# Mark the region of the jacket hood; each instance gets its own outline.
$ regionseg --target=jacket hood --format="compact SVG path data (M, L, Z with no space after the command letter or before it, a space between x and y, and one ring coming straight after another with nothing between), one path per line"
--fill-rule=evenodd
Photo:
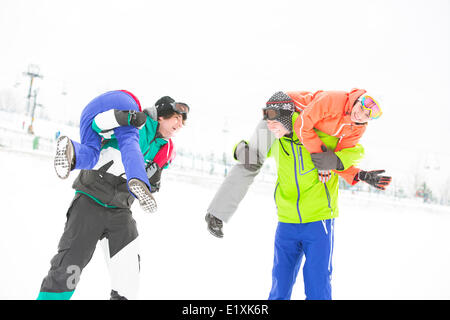
M145 113L152 119L155 121L159 120L157 118L157 111L155 106L151 106L151 107L146 108L142 111Z
M345 107L345 111L346 113L350 113L354 104L356 100L367 92L367 90L354 88L354 89L351 90L348 95L349 97L348 101Z

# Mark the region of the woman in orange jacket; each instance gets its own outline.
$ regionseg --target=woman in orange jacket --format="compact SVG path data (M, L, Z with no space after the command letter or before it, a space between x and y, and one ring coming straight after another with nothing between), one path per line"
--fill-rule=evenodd
M349 92L339 91L318 91L314 93L302 91L290 92L285 92L293 101L297 110L300 114L295 123L293 128L300 141L311 154L312 159L319 172L319 177L324 183L328 180L331 174L329 170L333 170L346 180L349 184L353 185L359 181L360 168L351 167L343 171L338 170L343 167L335 153L345 148L351 148L356 146L366 129L368 121L380 117L382 113L378 104L371 96L363 95L367 92L362 89L354 89ZM317 135L314 129L316 129L340 139L335 150L328 150ZM380 181L375 187L384 190L385 186L389 184L391 180L378 175L382 171L376 171L373 178Z

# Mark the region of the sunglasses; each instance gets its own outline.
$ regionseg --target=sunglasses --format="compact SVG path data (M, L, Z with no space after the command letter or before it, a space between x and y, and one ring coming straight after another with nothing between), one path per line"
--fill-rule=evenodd
M379 105L372 97L368 96L364 96L361 100L361 104L363 108L364 109L369 111L369 118L372 119L378 119L382 114L381 107L380 109Z

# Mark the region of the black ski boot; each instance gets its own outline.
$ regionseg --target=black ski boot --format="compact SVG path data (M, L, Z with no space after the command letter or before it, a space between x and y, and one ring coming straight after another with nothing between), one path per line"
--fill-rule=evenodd
M62 136L57 140L56 153L54 160L54 166L57 176L62 179L66 179L75 165L75 157L74 148L72 143L70 139L66 136Z
M150 191L146 184L138 179L133 178L129 181L128 185L131 192L138 200L142 209L148 213L152 213L156 212L157 208L157 204Z
M143 112L139 112L134 110L120 110L114 109L114 113L117 123L121 126L128 126L130 125L140 129L145 125L147 119L147 115Z
M223 224L222 220L221 220L209 213L207 213L205 217L205 221L207 222L207 228L209 232L213 235L218 238L223 238L224 235L222 230L223 226Z
M120 295L117 291L113 290L111 290L110 299L111 300L129 300L125 297Z

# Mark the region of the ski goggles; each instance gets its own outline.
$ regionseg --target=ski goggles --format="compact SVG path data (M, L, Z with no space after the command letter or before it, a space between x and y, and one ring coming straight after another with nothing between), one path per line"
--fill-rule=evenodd
M368 110L369 110L369 118L372 119L378 119L382 114L381 107L380 109L379 105L372 97L368 96L365 96L360 100L362 105L363 109Z
M262 109L263 115L263 120L275 120L279 121L280 120L282 116L291 116L293 112L289 110L283 109Z
M182 115L183 120L186 120L187 118L187 114L188 114L190 110L189 106L185 103L179 102L173 102L175 103L170 103L170 107L171 106L173 111L177 113Z

